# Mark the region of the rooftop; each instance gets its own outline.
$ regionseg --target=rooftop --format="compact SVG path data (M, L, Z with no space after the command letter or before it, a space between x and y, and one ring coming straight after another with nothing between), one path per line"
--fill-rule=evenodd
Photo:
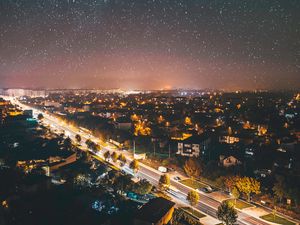
M141 208L137 214L136 218L141 220L146 221L153 223L155 223L159 221L175 204L175 203L164 198L160 197L152 199Z
M189 143L193 144L200 143L206 140L210 137L210 133L208 132L204 132L206 133L203 133L199 135L194 135L182 141L185 143Z

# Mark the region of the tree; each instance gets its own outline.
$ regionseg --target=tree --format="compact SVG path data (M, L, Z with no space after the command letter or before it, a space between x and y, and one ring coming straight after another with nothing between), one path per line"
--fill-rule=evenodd
M97 143L92 142L91 149L95 152L99 151L101 149L100 145L96 144Z
M188 191L187 199L192 207L193 207L199 202L200 198L199 193L197 191L193 190L192 189L189 193Z
M246 194L248 202L249 200L250 202L250 198L252 193L257 194L261 193L260 192L260 182L253 178L249 177L241 177L243 178L238 178L236 182L236 186L240 192Z
M90 147L91 149L91 146L93 142L89 139L88 138L85 142L85 143L89 149Z
M130 147L130 140L125 140L123 144L123 146L125 149L129 149Z
M232 204L231 204L227 201L223 201L220 206L219 206L216 214L218 219L223 222L226 224L224 225L232 225L236 223L237 219L237 212L234 208Z
M236 176L230 176L225 178L225 183L224 181L225 186L230 193L233 187L234 188L238 179L240 178Z
M121 191L121 193L131 190L132 184L132 183L130 175L126 174L126 175L123 176L123 175L118 176L115 180L114 185L116 188L117 189Z
M238 189L235 187L234 187L231 192L235 200L235 206L236 204L236 200L240 197L240 193Z
M272 189L274 193L274 195L278 198L281 203L282 201L282 200L286 193L287 188L285 184L284 177L282 176L276 176L276 178L277 182L274 185Z
M103 156L104 156L106 162L107 160L108 162L108 160L111 156L110 152L108 151L106 151Z
M134 160L130 162L129 167L129 168L133 170L134 174L137 173L138 169L139 171L139 164L137 160L135 158Z
M72 148L72 139L71 141L70 137L68 137L64 139L63 144L66 149L69 150Z
M79 174L74 178L74 181L73 181L76 186L81 187L86 187L90 186L91 179L89 175L87 174L81 174L83 173Z
M89 139L87 139L86 142L85 142L88 148L95 152L99 151L101 148L100 149L100 145L97 144Z
M37 118L39 119L37 120L42 120L44 117L42 113L38 114Z
M144 179L140 181L134 185L133 191L138 194L143 195L147 194L151 192L153 186L146 180Z
M199 219L197 219L194 217L192 217L188 214L182 209L178 208L180 209L175 209L172 220L172 225L200 225L203 223L200 223Z
M118 158L119 162L120 160L120 165L123 166L126 164L126 159L124 155L122 154L120 154Z
M80 135L78 134L76 134L75 137L76 140L79 144L81 141L82 140Z
M169 187L170 185L170 178L168 174L165 174L161 175L161 176L159 180L159 187L163 189L165 189Z
M58 135L63 139L65 135L65 131L63 131Z
M191 179L197 178L199 177L202 171L202 168L200 163L198 159L196 158L189 158L185 163L183 168L184 168L185 173L190 177L193 178Z
M219 188L223 190L226 188L225 183L226 178L223 176L219 176L221 177L216 178L215 183L215 185Z
M298 187L296 186L292 186L294 187L289 188L288 193L288 197L292 199L292 202L293 200L296 206L297 208L300 201L300 191Z
M113 152L111 156L112 161L115 162L116 162L118 158L118 154L115 152Z

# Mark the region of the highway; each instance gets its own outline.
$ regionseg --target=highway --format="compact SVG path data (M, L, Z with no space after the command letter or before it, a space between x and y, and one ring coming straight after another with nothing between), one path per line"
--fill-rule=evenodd
M14 104L19 105L23 109L32 109L34 113L35 117L40 113L44 114L43 124L48 125L54 130L59 133L64 130L66 136L68 136L73 140L75 140L75 135L78 134L82 137L82 150L86 151L88 149L85 144L86 139L90 139L96 143L100 144L99 139L90 135L90 134L76 128L72 127L56 118L48 113L43 112L39 110L23 104L15 99L10 98L9 100ZM205 193L199 192L200 196L200 201L196 207L199 210L212 217L216 218L216 212L220 202L206 195ZM140 167L139 171L136 175L141 178L146 179L153 184L157 185L160 177L162 173L140 162ZM238 210L238 224L245 225L266 225L271 224L264 221L258 218L245 213ZM192 190L192 188L186 186L172 179L171 180L171 185L177 189L178 189L178 193L171 196L177 199L175 200L186 204L187 202L185 199L188 192ZM127 159L127 162L133 160L132 154L126 151L122 151L122 155L123 153ZM116 151L120 152L120 151L108 145L109 146L101 146L103 150ZM97 155L103 158L102 154L105 151L101 150ZM129 169L127 164L123 170L128 171Z

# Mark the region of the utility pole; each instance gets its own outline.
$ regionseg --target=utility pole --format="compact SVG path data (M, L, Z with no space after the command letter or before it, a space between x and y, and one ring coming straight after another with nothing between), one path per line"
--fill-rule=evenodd
M135 147L136 149L135 144L135 140L133 140L133 158L135 154Z
M169 159L170 157L170 145L169 143L168 147Z

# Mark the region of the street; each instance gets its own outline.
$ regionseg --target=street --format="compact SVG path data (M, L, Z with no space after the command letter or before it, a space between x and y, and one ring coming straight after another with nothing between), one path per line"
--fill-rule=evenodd
M73 140L75 140L75 135L79 134L82 138L82 150L88 150L85 144L85 140L89 139L99 144L99 140L96 138L85 132L72 127L49 114L38 110L28 106L21 103L15 99L9 99L14 104L19 105L23 109L32 109L36 118L38 113L42 113L44 115L43 124L48 125L59 133L60 131L64 131L66 136L68 136ZM199 192L200 197L200 201L196 207L199 210L212 217L216 218L216 212L220 202L204 194ZM153 184L157 186L158 185L158 181L162 173L140 162L140 168L137 176L143 179L146 179ZM258 218L247 214L238 210L238 224L247 225L267 225L271 223L265 222ZM171 179L171 185L177 189L178 189L178 196L174 194L172 197L176 199L177 202L181 202L187 205L187 201L182 197L186 197L188 192L192 190L192 188L188 187L173 179ZM133 159L132 154L127 151L122 151L122 153L127 159L127 163ZM120 151L113 148L109 146L101 146L103 150L115 151ZM97 156L101 157L104 151L102 150ZM130 170L126 165L127 169L122 169L125 171Z

